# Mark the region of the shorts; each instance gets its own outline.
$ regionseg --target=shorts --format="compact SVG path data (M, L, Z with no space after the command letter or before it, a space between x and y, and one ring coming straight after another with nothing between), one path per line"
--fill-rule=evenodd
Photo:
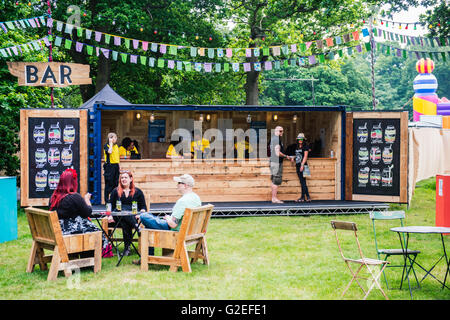
M283 163L273 162L270 163L271 180L273 184L278 186L281 185L282 181L283 167Z

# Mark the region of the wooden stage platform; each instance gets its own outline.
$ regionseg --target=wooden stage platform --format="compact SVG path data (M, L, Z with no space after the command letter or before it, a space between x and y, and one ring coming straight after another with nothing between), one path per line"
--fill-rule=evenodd
M295 216L326 215L364 214L366 214L374 210L385 211L389 209L389 204L377 202L357 201L316 200L309 203L296 203L292 201L287 201L282 204L274 204L270 202L211 202L215 207L213 211L212 217L238 217L261 216ZM156 203L151 205L149 211L155 215L170 214L174 203ZM94 205L93 208L94 213L104 211L105 205Z

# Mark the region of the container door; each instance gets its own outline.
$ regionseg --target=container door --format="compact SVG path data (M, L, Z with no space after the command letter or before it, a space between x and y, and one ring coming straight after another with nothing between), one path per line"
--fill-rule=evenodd
M345 199L356 201L375 201L397 203L407 203L408 132L408 112L369 112L346 112L346 121Z

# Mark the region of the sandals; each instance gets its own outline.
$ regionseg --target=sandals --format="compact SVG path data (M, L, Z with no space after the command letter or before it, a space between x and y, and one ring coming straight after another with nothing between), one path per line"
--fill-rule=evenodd
M300 198L296 200L293 202L300 203L305 202L305 199L304 198Z
M308 196L305 201L307 202L311 202L311 198Z

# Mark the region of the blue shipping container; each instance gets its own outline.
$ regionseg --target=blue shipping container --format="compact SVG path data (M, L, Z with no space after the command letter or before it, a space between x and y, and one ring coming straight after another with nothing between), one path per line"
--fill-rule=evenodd
M0 243L12 240L16 240L18 235L17 218L17 196L16 177L0 177Z

